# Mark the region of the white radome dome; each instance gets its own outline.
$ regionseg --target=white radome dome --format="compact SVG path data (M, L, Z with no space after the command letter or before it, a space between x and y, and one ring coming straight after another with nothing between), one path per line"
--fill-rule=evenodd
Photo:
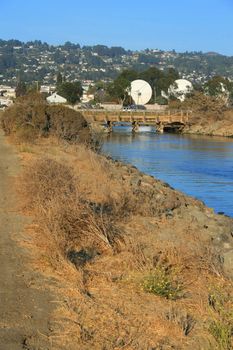
M186 94L190 93L193 89L193 86L191 82L185 79L178 79L173 83L175 84L170 85L169 90L168 88L169 95L174 95L174 96L182 101L184 101Z
M133 100L135 104L140 105L144 105L150 101L152 94L152 89L149 83L143 80L139 79L138 79L131 82L130 93L130 95Z

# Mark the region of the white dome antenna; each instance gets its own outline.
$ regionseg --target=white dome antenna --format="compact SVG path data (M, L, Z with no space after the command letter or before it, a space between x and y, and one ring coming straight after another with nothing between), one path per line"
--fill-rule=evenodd
M138 79L131 82L130 95L133 100L135 104L140 105L144 105L147 103L148 103L152 96L152 89L149 83L143 80L139 79Z
M192 83L185 79L177 79L179 80L175 80L175 82L169 87L168 92L169 95L173 95L181 101L185 101L185 97L188 93L192 92L193 88Z

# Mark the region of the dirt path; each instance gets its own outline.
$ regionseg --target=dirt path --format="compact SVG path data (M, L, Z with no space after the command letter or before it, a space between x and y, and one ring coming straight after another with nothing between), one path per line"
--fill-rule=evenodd
M46 291L41 291L30 286L35 279L40 277L26 267L27 257L27 253L22 247L21 249L12 238L13 234L19 236L28 220L18 213L15 207L16 195L11 183L11 177L17 175L20 169L19 161L13 148L5 143L4 136L0 129L0 274L1 278L0 283L0 350L18 350L22 349L33 350L40 350L52 349L48 339L50 323L49 318L52 311L51 295Z

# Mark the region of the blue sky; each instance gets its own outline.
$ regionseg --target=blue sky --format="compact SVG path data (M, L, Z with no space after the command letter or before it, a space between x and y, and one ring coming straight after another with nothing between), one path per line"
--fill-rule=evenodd
M70 41L84 45L102 44L110 46L123 46L124 48L138 50L145 48L157 48L167 50L175 49L177 51L213 51L233 56L233 47L232 43L233 33L233 0L133 0L95 0L9 0L1 2L0 19L0 38L5 39L15 38L24 41L39 39L54 45Z

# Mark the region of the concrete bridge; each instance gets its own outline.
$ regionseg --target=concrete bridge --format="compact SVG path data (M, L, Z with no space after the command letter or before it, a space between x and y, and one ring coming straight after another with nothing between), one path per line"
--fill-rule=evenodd
M148 125L155 126L157 132L163 133L165 131L181 132L185 125L188 123L191 112L189 111L181 111L183 110L175 111L171 110L157 111L131 110L133 111L121 111L99 110L90 109L88 110L82 110L81 112L89 124L96 123L107 126L108 133L112 131L112 126L115 124L132 123L132 132L137 132L140 125Z

